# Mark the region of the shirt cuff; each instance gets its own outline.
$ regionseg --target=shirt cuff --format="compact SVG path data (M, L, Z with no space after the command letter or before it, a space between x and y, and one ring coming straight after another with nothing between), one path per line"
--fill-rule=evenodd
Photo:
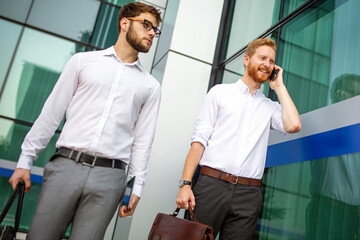
M27 156L21 155L17 164L16 168L19 168L31 170L31 169L33 165L33 161L31 157Z
M133 190L132 189L132 194L134 194L138 196L139 197L141 197L143 189L143 186L139 184L134 183Z
M202 138L195 136L193 137L192 138L192 142L191 143L195 142L199 142L206 148L208 144L207 145L207 141Z

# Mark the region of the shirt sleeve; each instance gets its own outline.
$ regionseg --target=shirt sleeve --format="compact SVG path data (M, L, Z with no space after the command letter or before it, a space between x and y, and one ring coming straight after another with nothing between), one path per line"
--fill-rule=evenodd
M191 143L192 142L199 142L205 147L207 147L208 143L209 140L214 130L215 124L217 119L218 111L218 103L217 103L215 87L213 87L205 97L198 117L195 123L194 133L193 134Z
M282 118L282 109L280 104L279 103L275 103L277 104L276 110L275 108L273 115L272 113L271 122L271 129L277 130L285 135L287 134L287 133L284 128Z
M78 82L78 76L79 54L76 54L68 61L52 91L46 101L39 116L26 136L21 147L22 151L17 166L17 168L31 169L33 163L37 158L39 153L46 147L60 123L76 89Z
M159 84L152 94L147 100L143 106L141 110L134 129L134 140L132 146L131 154L131 158L129 166L129 177L137 176L136 177L132 193L140 197L142 193L145 182L147 178L148 170L148 162L152 145L154 138L161 97L161 89Z

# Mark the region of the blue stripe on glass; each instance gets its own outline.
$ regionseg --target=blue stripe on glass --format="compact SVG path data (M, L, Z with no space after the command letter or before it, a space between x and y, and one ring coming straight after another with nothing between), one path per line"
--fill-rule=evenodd
M14 171L15 170L5 168L1 168L0 166L0 176L11 177ZM43 177L39 175L31 174L31 182L40 183L42 183Z
M335 156L353 153L360 152L360 123L309 136L277 144L272 145L268 147L266 165L265 167L272 167L287 164Z
M268 147L266 164L265 167L271 167L300 162L329 157L353 153L360 152L360 123L309 136L272 145ZM11 176L14 170L0 167L0 176L12 177ZM42 183L42 176L33 174L31 174L31 182Z

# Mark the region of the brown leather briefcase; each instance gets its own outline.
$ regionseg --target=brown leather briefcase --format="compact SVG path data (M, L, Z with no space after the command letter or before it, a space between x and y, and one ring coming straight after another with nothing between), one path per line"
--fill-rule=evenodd
M193 212L189 206L192 220L181 219L176 217L178 214L180 209L178 208L171 214L158 213L154 221L150 232L148 236L148 240L209 240L213 240L213 231L212 227L201 223L197 221L195 216Z

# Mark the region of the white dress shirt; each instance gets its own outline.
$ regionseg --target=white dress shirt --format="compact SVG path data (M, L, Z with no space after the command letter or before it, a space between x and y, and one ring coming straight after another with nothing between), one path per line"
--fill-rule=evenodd
M198 118L196 122L192 142L200 142L206 147L199 165L207 166L238 176L258 179L262 178L265 165L267 147L270 128L286 133L284 129L281 114L281 107L278 102L274 102L262 94L260 89L256 90L252 97L245 83L240 79L236 83L230 84L220 84L213 87L206 96Z
M56 144L56 148L63 147L103 157L122 160L129 165L129 176L136 176L133 193L140 196L147 176L147 164L154 136L161 95L160 83L148 73L138 61L130 64L124 64L117 56L114 48L110 47L106 50L78 53L73 56L66 65L53 90L45 103L40 115L27 135L22 145L22 152L17 167L21 168L30 169L33 162L41 151L45 148L59 125L65 113L66 120L59 138Z

